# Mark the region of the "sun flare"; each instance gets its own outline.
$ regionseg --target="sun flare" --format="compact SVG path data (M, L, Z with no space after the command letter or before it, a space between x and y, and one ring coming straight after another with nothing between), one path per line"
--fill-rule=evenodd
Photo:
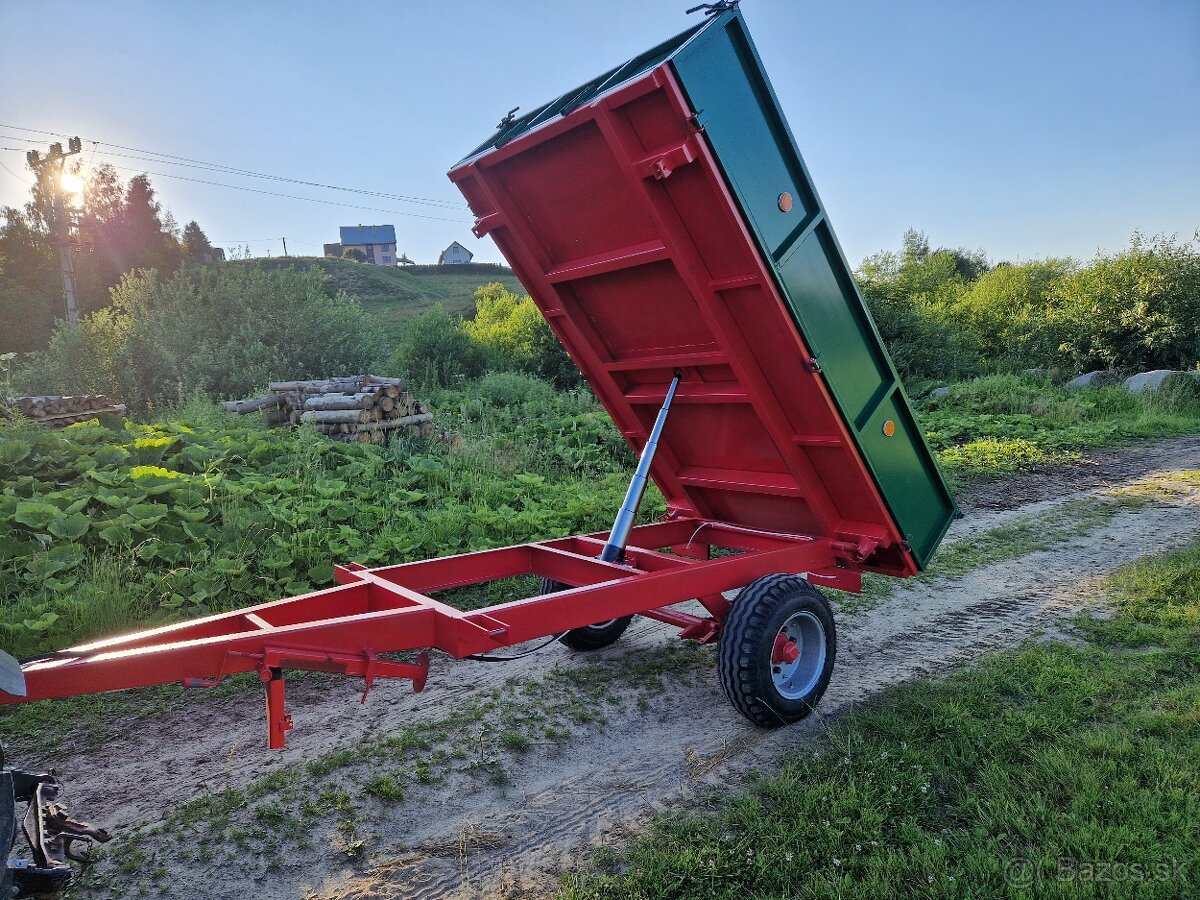
M60 185L63 191L68 194L77 194L83 191L84 185L84 179L76 173L64 172L60 179Z

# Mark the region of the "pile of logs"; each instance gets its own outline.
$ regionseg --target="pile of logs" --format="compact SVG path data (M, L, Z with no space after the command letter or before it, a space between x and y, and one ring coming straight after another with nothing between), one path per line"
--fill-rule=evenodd
M405 390L401 379L370 375L362 375L305 381L271 382L268 386L269 393L261 397L224 403L225 410L241 414L262 411L272 424L308 425L338 441L383 444L400 429L412 436L431 437L434 433L432 418L425 405Z
M20 415L36 422L59 428L79 422L86 421L100 414L124 416L128 413L126 405L114 401L103 395L79 395L75 396L30 396L10 398L0 404L0 418L11 418Z

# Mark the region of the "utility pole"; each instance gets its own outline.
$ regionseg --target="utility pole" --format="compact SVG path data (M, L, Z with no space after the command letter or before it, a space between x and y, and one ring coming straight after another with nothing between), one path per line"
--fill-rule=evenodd
M284 255L286 258L289 254L288 253L286 241L286 237L281 238L282 242Z
M71 324L77 324L81 318L77 301L72 254L71 221L65 204L62 179L66 159L81 152L82 146L80 137L71 137L68 142L68 151L64 152L61 143L52 144L46 156L41 156L38 151L29 151L26 158L30 168L39 176L45 171L49 173L49 179L52 196L51 235L58 252L67 320Z

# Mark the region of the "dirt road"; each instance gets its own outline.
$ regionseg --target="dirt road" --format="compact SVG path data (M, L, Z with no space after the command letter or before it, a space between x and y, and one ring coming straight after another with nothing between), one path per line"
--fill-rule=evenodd
M292 694L297 727L284 753L263 750L262 700L252 687L224 697L178 692L153 717L136 714L146 694L107 702L106 715L119 733L93 748L84 727L71 730L55 752L28 746L13 748L21 762L59 767L76 810L125 834L76 896L132 896L131 884L178 898L360 898L526 896L552 890L558 873L611 830L677 804L813 744L831 719L897 682L946 670L989 650L1034 637L1064 635L1064 617L1100 600L1096 587L1105 574L1129 561L1186 543L1200 535L1200 486L1177 473L1200 470L1200 439L1190 438L1095 456L1080 465L989 485L964 498L965 518L955 525L942 556L955 559L954 573L898 586L864 604L840 608L838 669L818 714L789 729L763 732L741 719L724 699L714 675L712 649L683 646L664 625L638 619L618 645L584 659L558 646L506 666L436 659L427 692L415 697L399 684L380 683L362 706L354 682L319 679L300 682ZM985 548L975 566L960 548Z

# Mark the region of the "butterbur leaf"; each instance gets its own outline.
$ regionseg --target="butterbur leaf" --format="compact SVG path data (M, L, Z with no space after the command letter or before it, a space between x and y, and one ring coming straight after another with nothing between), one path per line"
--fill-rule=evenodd
M445 470L443 465L435 460L427 457L414 456L408 460L408 464L413 471L426 474L433 474L442 472Z
M123 525L113 524L98 531L99 537L111 545L115 546L122 545L129 545L132 541L132 533L130 529Z
M91 523L89 517L80 513L73 513L51 522L48 529L53 536L66 540L77 540L87 533Z
M294 558L289 554L279 552L260 557L260 563L267 568L276 569L284 569L294 565Z
M92 456L97 466L111 467L119 464L125 461L129 456L128 451L121 447L113 445L108 445L98 448L93 452Z
M86 556L84 549L77 545L59 545L50 550L47 554L48 557L57 561L64 563L66 568L72 568L82 562Z
M170 564L175 565L183 562L187 555L178 543L156 542L156 557Z
M333 579L333 568L331 564L320 564L310 567L307 571L308 578L312 583L320 585L330 583Z
M58 621L59 617L58 613L48 612L37 619L25 619L23 622L24 627L35 632L43 632L49 629Z
M17 505L13 518L21 524L33 529L43 530L51 523L63 517L63 512L53 505L48 503L37 501L21 501Z
M32 578L39 581L43 581L58 573L74 567L81 563L85 557L84 551L76 545L61 545L54 548L45 554L33 557L26 564L26 569Z
M87 472L89 478L101 484L112 487L118 485L127 480L125 474L121 472L103 471L97 469Z
M10 467L15 466L27 458L31 452L31 448L28 443L18 440L9 440L0 443L0 464Z
M185 533L195 541L199 542L203 542L211 540L216 536L217 532L213 527L202 522L198 522L194 523L185 521L182 526Z
M172 507L172 512L180 518L188 522L199 522L204 520L208 515L208 510L204 508L189 508L176 505Z
M126 511L140 526L147 527L154 524L166 515L166 507L153 503L138 503L130 506Z
M238 559L231 559L223 557L218 557L213 560L213 567L218 573L229 575L236 575L242 573L245 569L245 561Z

